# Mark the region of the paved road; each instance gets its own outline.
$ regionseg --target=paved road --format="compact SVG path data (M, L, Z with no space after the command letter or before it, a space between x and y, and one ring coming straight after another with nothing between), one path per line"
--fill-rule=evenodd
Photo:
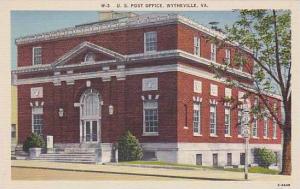
M12 175L12 180L104 180L108 181L111 180L115 181L122 180L126 180L130 181L135 180L174 180L175 178L160 177L148 176L133 175L121 174L97 173L89 172L65 171L63 170L56 170L29 168L20 168L12 167L11 173ZM180 179L175 179L178 180L182 180Z

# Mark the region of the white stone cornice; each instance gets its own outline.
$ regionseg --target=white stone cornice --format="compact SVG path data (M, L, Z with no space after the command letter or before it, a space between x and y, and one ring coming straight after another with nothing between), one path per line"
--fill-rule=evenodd
M163 58L169 58L182 57L196 62L199 64L207 66L213 65L218 66L222 66L222 64L216 63L202 57L199 57L187 52L180 50L168 50L166 51L162 51L150 53L144 53L128 55L124 55L124 61L125 64L129 64L132 62L146 60L158 59ZM105 61L90 63L84 64L62 65L56 66L55 69L70 68L79 68L85 66L95 65L102 64L107 64L112 63L117 61L115 60L111 61L110 59L109 61ZM242 77L247 79L251 79L251 75L249 74L233 68L227 68L227 72L228 72L237 76ZM13 71L13 73L22 73L26 72L26 68L25 70L24 67L20 67ZM27 72L32 72L32 67L27 67ZM55 66L49 66L48 70L51 71L54 67ZM122 65L124 64L120 64L120 66ZM141 64L143 63L142 61ZM34 70L37 71L39 70Z
M144 14L146 15L141 15L133 17L105 22L101 22L66 28L50 32L48 32L17 38L15 41L17 45L41 41L66 38L69 37L84 36L99 33L111 31L125 30L130 29L149 26L170 24L171 23L182 23L205 33L211 36L214 36L222 40L226 38L224 34L215 30L208 28L183 16L176 14ZM242 47L246 52L252 53L252 51L248 48ZM231 43L237 47L238 43Z

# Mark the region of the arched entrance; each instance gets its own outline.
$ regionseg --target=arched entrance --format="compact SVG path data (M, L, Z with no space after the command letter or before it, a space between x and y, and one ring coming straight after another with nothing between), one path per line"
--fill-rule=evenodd
M86 143L99 142L100 140L100 132L101 115L100 96L98 92L94 89L87 89L82 95L80 101L81 106L80 107L80 142L82 143Z

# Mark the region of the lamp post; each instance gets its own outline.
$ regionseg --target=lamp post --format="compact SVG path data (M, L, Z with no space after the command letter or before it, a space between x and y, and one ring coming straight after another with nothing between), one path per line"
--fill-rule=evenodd
M250 133L249 122L250 119L249 114L249 108L247 103L245 99L243 104L242 119L242 134L244 138L245 150L245 163L244 168L245 180L248 180L248 158L249 138Z

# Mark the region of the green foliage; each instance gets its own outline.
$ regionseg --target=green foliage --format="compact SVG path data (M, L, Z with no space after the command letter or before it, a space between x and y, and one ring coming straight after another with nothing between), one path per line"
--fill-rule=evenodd
M255 149L255 153L254 151L256 157L258 158L258 162L259 166L261 166L265 168L267 168L272 164L276 162L276 157L273 151L270 150L265 148L259 148Z
M33 133L28 137L27 138L23 145L23 150L26 152L30 151L29 150L29 148L45 148L46 145L44 139L39 135L35 133Z
M129 161L140 160L143 156L142 149L137 138L135 136L134 137L130 131L128 131L119 139L118 144L118 157L119 161Z

